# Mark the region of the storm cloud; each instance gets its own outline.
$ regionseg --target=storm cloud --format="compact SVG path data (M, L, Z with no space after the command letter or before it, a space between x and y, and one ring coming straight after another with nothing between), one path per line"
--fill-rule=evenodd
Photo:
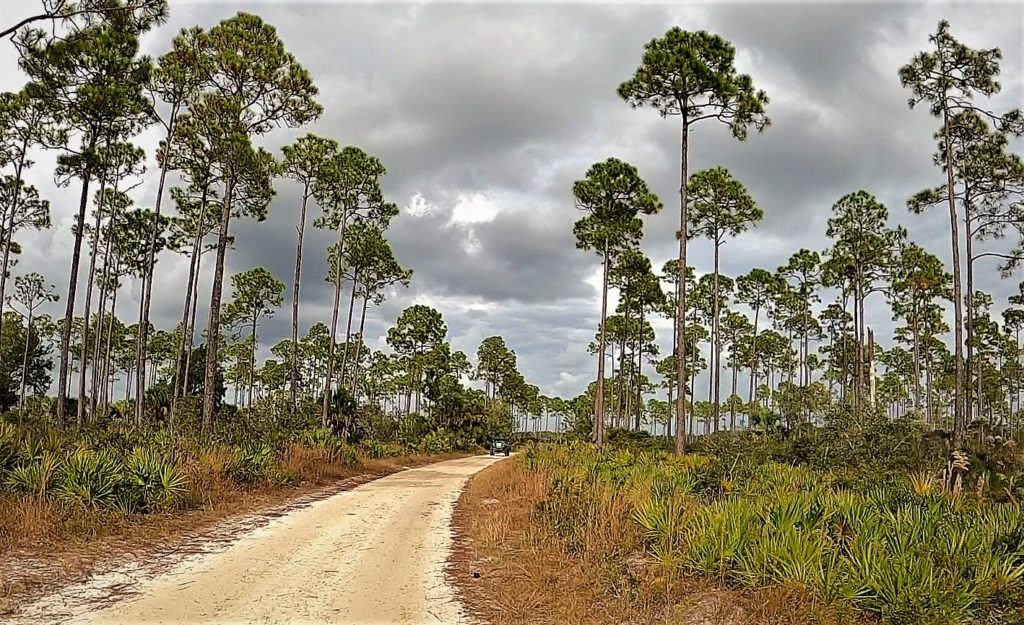
M999 110L1024 103L1024 5L1007 3L776 4L638 5L582 4L367 4L283 2L171 2L170 22L144 39L145 53L158 57L179 29L197 24L209 27L239 11L255 12L277 27L289 50L313 73L325 114L309 128L274 131L262 143L275 151L302 133L313 132L375 153L388 168L384 191L403 208L388 233L400 261L416 272L410 289L396 289L382 306L372 311L367 334L379 336L407 305L424 302L442 310L456 348L473 353L482 338L500 333L517 352L524 375L544 392L570 395L583 390L595 367L586 345L594 335L598 309L597 256L576 249L571 226L578 217L570 186L593 162L614 156L633 162L667 206L662 213L647 219L644 247L657 269L674 254L678 214L678 127L649 109L631 110L614 92L638 64L644 43L674 26L715 31L736 45L738 68L769 93L772 126L741 144L723 128L707 122L692 133L691 170L724 164L745 184L766 214L762 224L724 247L723 272L734 275L758 266L774 269L798 248L825 249L824 230L830 207L841 195L865 188L889 207L892 223L905 225L914 239L947 261L949 243L941 213L912 216L905 209L906 197L941 180L932 164L934 121L924 110L909 110L895 72L926 43L940 18L951 20L954 35L970 46L1003 48L1003 92L990 103ZM237 222L232 229L239 244L229 255L228 274L263 264L288 283L293 265L298 188L280 180L267 223ZM31 181L53 202L55 229L23 236L24 253L14 272L39 271L66 290L75 189L56 188L51 177L53 154L37 154ZM303 328L330 318L331 292L323 280L331 234L309 229L303 287ZM187 271L185 259L168 254L158 264L155 322L169 328L178 320ZM11 45L0 46L0 88L14 90L23 83ZM261 331L267 347L289 334L288 310L282 310ZM983 269L978 285L1001 296L1016 289L1016 280L1000 281L994 269ZM134 193L140 205L152 205L156 182L152 174ZM691 249L699 271L710 269L709 245L697 241ZM118 314L131 318L137 309L138 287L118 301ZM139 140L151 153L158 136L149 132ZM872 321L885 326L887 314L880 308ZM661 331L663 351L672 337Z

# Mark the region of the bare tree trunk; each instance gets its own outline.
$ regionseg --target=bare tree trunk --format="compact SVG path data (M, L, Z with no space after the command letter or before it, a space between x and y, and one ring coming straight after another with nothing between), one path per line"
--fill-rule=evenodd
M56 412L58 421L64 424L66 420L66 401L68 393L70 361L69 355L70 349L71 330L74 316L78 277L88 200L88 194L92 173L91 168L87 167L82 176L82 188L77 217L75 235L69 279L65 314L60 346L60 359L58 379L58 388ZM95 147L95 139L84 152L92 152Z
M25 343L20 384L19 401L19 408L23 411L25 406L26 384L27 376L28 360L31 342L33 317L34 307L28 306L27 324L26 326Z
M327 427L329 420L329 410L334 372L334 353L337 331L342 280L342 276L345 236L347 218L343 218L339 226L339 236L337 246L337 255L334 268L335 273L333 307L326 367L327 371L324 387L321 418L323 427Z
M232 207L234 179L229 177L226 184L217 248L216 264L212 287L209 316L207 348L204 381L203 425L206 429L213 425L217 375L219 367L218 357L220 329L220 317L228 233Z
M345 378L347 371L349 350L352 336L351 329L358 282L358 269L353 270L353 276L350 300L350 304L347 318L346 331L345 348L342 354L342 358L340 378L341 385L344 386Z
M87 278L83 316L84 318L81 348L81 360L82 364L79 371L78 387L77 418L80 423L84 421L86 398L86 379L88 356L90 313L97 255L100 236L101 219L105 202L106 181L105 176L101 179L99 200L97 204L90 254L90 260ZM90 411L89 416L90 420L94 420L94 414Z
M360 320L359 331L360 342L356 345L355 362L352 384L352 395L354 400L358 401L358 389L359 365L361 354L361 350L363 343L363 336L365 328L365 322L369 297L369 293L364 295Z
M194 323L199 270L201 261L208 193L208 187L204 187L200 203L200 210L193 239L192 250L190 257L189 273L184 301L178 355L178 373L176 377L172 397L172 420L177 404L177 400L187 393L187 382L193 338Z
M685 313L686 307L686 289L685 280L687 264L687 196L688 168L688 121L684 107L682 115L680 146L680 225L678 266L680 289L676 314L677 322L677 375L679 390L677 401L677 419L681 422L686 419L686 350L685 345L686 323ZM677 428L675 443L675 453L682 454L685 450L686 438L681 428Z
M605 395L604 390L606 342L606 330L609 271L609 247L607 237L604 242L603 257L602 290L602 299L598 346L598 365L596 395L594 402L594 419L593 428L594 440L597 445L603 445L605 441Z
M309 184L307 180L304 185L302 200L300 207L300 216L297 228L296 256L293 282L292 327L289 366L289 409L293 415L297 405L298 351L299 315L300 291L303 244L309 189Z

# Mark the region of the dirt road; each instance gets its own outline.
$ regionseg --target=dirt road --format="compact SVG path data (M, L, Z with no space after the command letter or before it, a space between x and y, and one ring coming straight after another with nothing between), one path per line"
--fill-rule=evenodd
M450 518L455 501L468 477L495 461L488 457L473 457L439 463L395 473L289 513L243 536L221 551L186 557L159 575L112 583L101 576L30 605L16 617L19 622L58 622L80 624L276 623L399 624L458 624L466 621L442 574L451 542ZM102 596L115 589L118 600Z

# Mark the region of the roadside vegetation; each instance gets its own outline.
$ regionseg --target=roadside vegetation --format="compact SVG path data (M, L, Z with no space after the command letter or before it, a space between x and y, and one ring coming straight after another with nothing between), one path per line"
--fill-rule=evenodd
M484 339L475 361L452 346L442 312L422 304L406 305L395 319L375 319L384 300L400 297L414 276L397 258L386 234L400 208L383 193L384 163L357 146L307 132L272 154L264 145L275 131L311 127L323 112L313 78L271 25L255 14L241 12L209 27L182 28L154 58L141 54L140 39L165 25L170 7L166 0L45 1L23 23L0 26L15 53L23 87L0 95L0 556L51 539L99 534L146 517L218 506L238 493L316 483L353 474L376 460L470 451L540 410L541 393L520 374L515 353L498 335ZM30 181L48 175L74 190L75 221L65 241L72 250L66 274L45 276L18 262L26 232L52 229L51 202ZM249 243L231 232L238 219L265 220L271 209L295 213L294 267L286 281L263 266L232 269L230 255ZM332 302L323 319L306 314L303 295L314 285L323 285ZM186 260L187 278L178 288L154 288L174 254ZM284 308L290 315L290 335L276 343L265 334L265 324ZM329 231L333 243L319 250L309 250L308 227ZM311 252L327 262L322 276L303 271ZM156 308L176 311L171 327L155 326ZM58 158L52 171L38 171L43 153ZM296 193L294 204L274 200L282 188ZM154 133L161 145L149 153L141 147Z
M558 599L582 586L551 570L548 577L525 562L538 557L530 549L544 550L599 589L574 600L577 609L596 615L594 622L618 622L633 610L658 622L689 623L695 614L714 608L716 623L794 622L1015 623L1024 617L1024 456L1018 443L1003 433L971 433L964 451L951 454L948 437L907 420L877 419L856 425L840 416L823 428L808 427L784 434L724 433L704 437L683 457L662 449L672 444L666 439L635 438L601 448L585 443L531 445L499 481L482 476L463 504L487 521L464 531L477 552L473 566L486 566L486 559L503 550L500 561L515 562L528 587L558 580L547 592ZM540 607L516 617L494 618L492 622L538 622ZM757 594L775 612L767 615L750 599ZM521 505L525 511L496 513L497 509ZM601 597L624 604L607 610ZM499 529L493 516L509 516ZM764 593L789 599L770 602ZM720 592L736 595L723 603ZM516 601L509 590L501 601ZM467 596L470 606L483 603ZM488 568L488 575L507 575Z

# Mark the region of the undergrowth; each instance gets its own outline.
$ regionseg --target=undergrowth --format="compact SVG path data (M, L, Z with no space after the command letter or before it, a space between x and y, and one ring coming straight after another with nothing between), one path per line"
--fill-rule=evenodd
M764 440L747 449L735 437L702 443L703 452L677 457L661 452L601 449L585 444L533 447L521 458L526 469L544 478L547 496L538 505L539 514L567 553L588 554L596 538L629 548L628 542L600 531L602 527L618 527L625 519L641 533L647 556L669 575L694 575L739 588L792 588L837 612L854 611L895 624L972 623L1019 623L1024 617L1024 509L1015 497L985 489L984 472L969 474L970 460L966 453L930 470L927 463L896 468L880 461L828 467L809 462L787 464L771 459ZM874 476L864 473L864 466L874 466Z

